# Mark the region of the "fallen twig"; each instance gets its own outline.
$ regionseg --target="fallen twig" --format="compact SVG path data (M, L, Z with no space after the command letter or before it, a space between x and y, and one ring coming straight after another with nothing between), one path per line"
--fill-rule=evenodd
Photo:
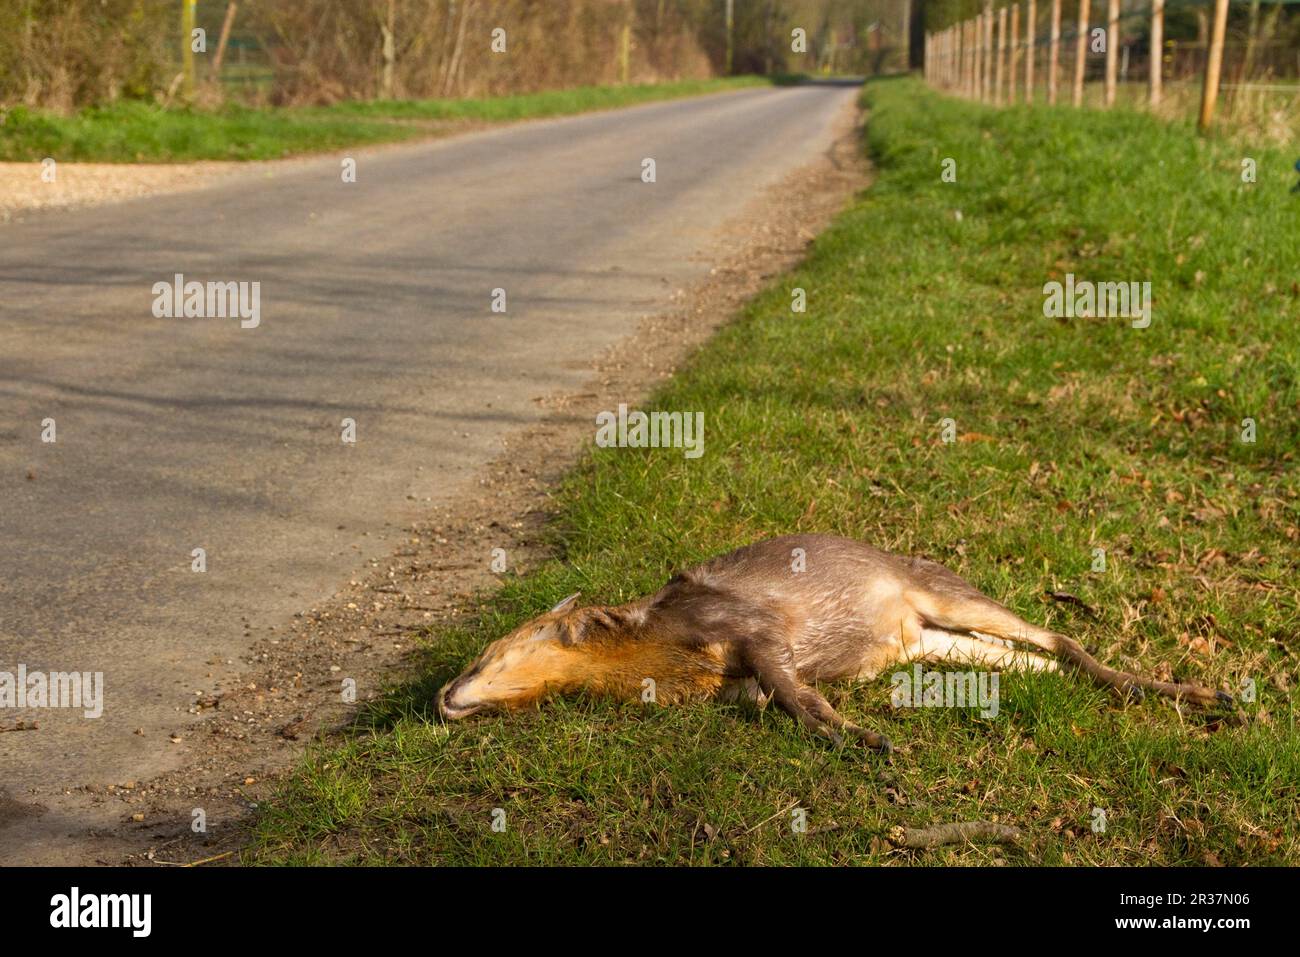
M797 800L788 807L775 813L742 832L740 836L744 836L749 834L766 824L784 814L788 814L790 811L799 806L799 802Z
M191 862L176 862L155 860L154 863L160 865L184 867L195 867L226 858L236 852L232 850L216 855Z
M926 848L943 845L982 841L1001 843L1020 843L1024 837L1022 831L1014 827L987 821L956 822L923 828L896 827L890 830L889 839L896 846L910 848Z
M1070 593L1062 591L1045 591L1044 595L1059 603L1070 604L1080 608L1082 611L1095 620L1099 620L1099 616L1095 610L1078 597Z

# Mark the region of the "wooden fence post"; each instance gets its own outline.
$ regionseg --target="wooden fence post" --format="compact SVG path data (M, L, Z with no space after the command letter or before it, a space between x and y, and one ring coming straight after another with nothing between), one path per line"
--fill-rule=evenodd
M1073 92L1073 106L1078 107L1082 106L1088 43L1088 21L1090 9L1089 0L1080 0L1077 27L1076 57Z
M962 70L966 52L961 24L954 24L953 31L954 54L953 69L953 85L955 90L960 91L962 84Z
M975 78L977 70L976 64L978 53L978 47L975 41L975 18L969 18L965 25L966 31L968 53L965 82L967 96L971 98L975 97Z
M982 80L984 91L984 98L985 102L991 102L993 98L994 63L996 56L996 51L994 41L994 33L995 19L992 7L992 0L986 0L984 16L985 71Z
M953 26L954 46L953 77L953 88L959 94L964 93L964 79L965 61L967 54L963 24L959 22Z
M961 39L957 34L957 26L955 22L953 26L948 27L948 86L957 88L957 78L958 62L962 60L961 45Z
M1017 78L1019 66L1020 48L1020 32L1019 3L1015 2L1011 8L1010 14L1011 20L1010 34L1009 73L1009 102L1013 104L1017 101Z
M1117 70L1120 41L1119 34L1120 0L1108 0L1107 30L1106 35L1105 88L1105 105L1109 108L1115 103L1117 92Z
M994 96L995 104L1001 105L1004 99L1005 59L1006 53L1007 7L1001 7L998 11L996 34L996 50Z
M965 54L962 24L958 23L953 26L954 50L953 75L953 86L959 93L962 89L963 81L964 58Z
M1034 73L1036 54L1036 5L1035 0L1028 0L1025 28L1026 48L1025 79L1025 96L1026 102L1032 104L1034 97Z
M1048 102L1053 105L1057 104L1059 77L1059 55L1061 24L1061 0L1052 0L1049 45L1048 85Z
M1212 123L1217 99L1220 79L1228 9L1228 0L1215 0L1214 15L1204 81L1198 126L1203 133L1208 131Z
M960 24L953 24L952 31L953 54L952 71L952 84L955 91L960 91L961 81L961 67L964 54L963 41Z
M954 34L955 53L953 74L954 84L954 90L959 94L964 93L964 75L966 60L968 53L965 43L964 25L959 21L953 26Z
M962 93L971 96L971 78L975 71L975 48L971 41L971 23L968 19L962 26L962 47L965 48L966 54L962 61Z
M955 25L951 25L946 31L947 63L947 86L952 89L956 84L957 65L959 57L958 48L958 39Z

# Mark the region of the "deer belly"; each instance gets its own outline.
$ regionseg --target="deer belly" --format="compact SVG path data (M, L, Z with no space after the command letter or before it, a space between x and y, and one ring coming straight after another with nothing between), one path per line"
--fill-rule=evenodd
M896 637L878 635L865 631L859 625L805 644L802 650L796 644L797 670L800 678L805 681L830 681L850 679L869 680L899 660L901 645Z

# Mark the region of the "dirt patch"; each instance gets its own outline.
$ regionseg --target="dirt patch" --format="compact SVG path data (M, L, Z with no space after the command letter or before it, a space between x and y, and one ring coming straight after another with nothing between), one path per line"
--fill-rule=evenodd
M33 855L47 863L177 864L234 862L250 815L312 739L337 736L357 707L340 699L340 681L352 676L358 689L374 689L413 672L415 638L430 627L473 618L477 597L497 582L482 558L496 547L507 549L514 571L527 570L547 557L542 539L551 490L593 440L589 410L649 392L771 279L800 261L811 241L867 182L856 109L849 108L838 118L833 147L823 156L768 189L722 230L702 259L714 264L708 275L692 287L674 291L672 310L643 318L636 333L592 361L590 379L578 392L538 397L546 418L506 440L504 454L482 471L476 482L407 532L404 546L346 584L329 602L298 614L287 630L269 632L245 657L242 678L194 701L190 711L205 719L176 734L189 755L185 768L154 779L38 797L50 810L31 822L35 830L65 836L74 820L85 839L76 853ZM198 811L206 822L206 833L192 829ZM379 690L356 695L362 701L376 697Z

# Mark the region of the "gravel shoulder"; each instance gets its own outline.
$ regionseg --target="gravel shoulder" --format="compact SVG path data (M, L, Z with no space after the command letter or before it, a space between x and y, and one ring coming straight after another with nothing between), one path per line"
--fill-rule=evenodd
M0 163L0 222L6 222L26 211L82 208L163 193L183 192L204 187L230 176L254 168L275 165L266 163L229 163L207 162L172 164L113 164L68 162L55 165L52 180L43 179L45 169L40 163Z

